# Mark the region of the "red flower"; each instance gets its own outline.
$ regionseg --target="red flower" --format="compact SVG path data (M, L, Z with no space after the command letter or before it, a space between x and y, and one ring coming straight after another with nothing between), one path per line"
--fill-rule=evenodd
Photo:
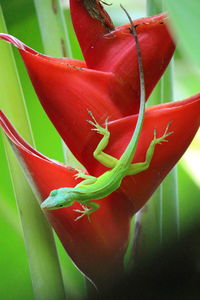
M10 35L0 34L0 38L4 39L17 46L24 61L41 103L60 134L75 155L91 175L98 176L106 169L94 159L92 154L98 142L100 137L91 130L90 125L86 122L88 118L87 109L91 110L99 122L104 122L106 117L110 118L109 127L111 138L106 151L117 158L121 155L128 143L136 123L139 98L139 86L136 55L134 41L127 24L114 29L110 20L99 3L95 1L100 14L100 20L90 16L80 0L71 0L71 10L74 25L86 62L69 59L59 59L41 55ZM85 217L76 222L74 220L78 215L73 209L80 206L76 202L72 207L46 212L51 223L61 240L66 250L77 266L99 286L111 280L114 274L119 274L123 272L123 259L129 236L130 221L133 214L144 205L156 188L182 155L194 136L199 126L200 120L199 114L200 100L200 94L184 101L152 107L146 111L144 124L134 161L139 162L144 160L146 150L153 137L153 131L156 127L158 136L163 134L168 122L172 122L171 129L175 133L168 138L168 143L163 145L157 145L155 153L149 169L138 175L126 177L123 181L122 186L108 197L97 201L101 208L91 215L91 223ZM73 187L77 182L73 176L77 171L44 156L32 148L20 137L1 111L0 116L0 124L10 139L20 158L26 164L28 172L41 195L41 199L47 198L51 190L62 187ZM147 95L151 92L167 65L173 53L174 45L168 33L165 23L167 17L163 15L141 19L135 22L142 51Z
M95 20L89 16L87 11L81 9L81 1L76 0L71 2L71 10L73 21L83 52L85 56L86 62L70 59L61 59L45 56L28 47L12 36L5 34L0 34L0 38L7 40L17 47L25 63L34 87L43 106L46 112L63 139L79 161L81 161L88 169L88 164L93 164L92 154L93 148L87 146L92 134L89 124L84 121L88 119L87 109L93 113L100 123L104 123L107 116L111 121L137 112L140 94L137 58L134 39L129 29L129 25L120 26L110 32L106 31L102 34L102 27L97 20ZM170 60L174 51L174 44L168 32L166 25L166 16L162 14L157 16L145 18L135 21L143 58L146 88L146 94L149 95L164 71ZM80 144L85 145L86 152L80 151ZM81 131L76 130L81 123Z
M100 205L100 209L91 215L91 222L85 217L76 222L74 220L78 214L72 210L80 207L76 202L72 207L55 210L47 211L47 215L51 224L54 228L67 252L78 267L99 286L100 286L115 276L112 274L122 274L123 266L123 257L128 242L130 221L133 214L144 205L158 185L180 158L192 140L200 124L200 94L186 100L152 107L146 111L144 124L137 151L135 158L136 163L144 160L145 154L149 144L153 137L153 129L157 129L158 136L163 134L167 123L171 121L171 130L175 132L168 139L168 143L161 145L157 145L154 156L149 169L135 176L129 176L124 179L121 187L115 192L108 197L97 201ZM41 195L41 199L45 199L49 194L51 190L62 187L74 187L77 183L74 177L76 171L44 156L29 146L16 132L3 113L1 111L0 116L0 124L10 139L20 158L27 167L29 175L32 179ZM137 120L137 114L108 123L111 134L111 139L108 147L107 152L117 157L121 155L129 140ZM102 172L104 168L101 164L96 164L92 174L96 176ZM79 144L80 149L83 150L83 145ZM93 144L94 138L89 143Z

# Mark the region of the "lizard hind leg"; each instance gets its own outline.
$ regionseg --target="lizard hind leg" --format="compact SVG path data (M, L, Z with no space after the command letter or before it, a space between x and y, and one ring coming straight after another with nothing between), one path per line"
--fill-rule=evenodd
M159 138L156 137L156 130L154 130L154 138L153 142L156 144L161 144L163 142L167 142L169 141L165 139L172 134L173 134L173 131L169 132L168 131L169 128L171 124L171 123L170 121L167 125L167 126L163 135Z
M95 127L91 129L93 130L102 135L103 135L103 137L99 143L93 154L96 160L98 160L100 163L109 168L114 168L116 165L118 161L117 159L109 155L102 151L105 149L108 144L110 136L110 132L108 130L108 117L105 122L105 127L100 126L93 115L92 112L88 111L89 115L91 116L92 120L88 120L89 124L93 125Z
M172 134L174 133L172 132L168 132L169 127L171 123L168 123L164 133L161 137L157 138L156 135L156 130L154 130L154 137L149 146L146 153L146 157L144 162L131 164L128 170L126 175L132 175L137 174L147 169L148 169L149 166L151 162L154 152L156 144L160 144L163 142L168 142L168 140L166 138Z

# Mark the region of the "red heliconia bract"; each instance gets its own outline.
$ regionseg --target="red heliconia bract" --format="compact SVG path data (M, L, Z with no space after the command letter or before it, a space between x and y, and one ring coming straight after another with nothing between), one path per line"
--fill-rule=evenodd
M117 27L110 32L106 31L102 33L102 24L98 25L99 21L93 19L82 5L83 1L73 0L70 2L73 23L86 60L86 62L72 59L61 59L45 56L28 47L14 37L4 34L0 34L0 38L4 39L10 42L18 48L29 73L31 80L43 107L61 136L70 149L75 155L77 159L81 161L82 155L79 149L79 143L87 143L91 136L90 126L86 121L88 118L87 110L91 110L100 123L104 123L105 119L113 120L136 113L138 109L140 93L138 71L137 57L134 38L129 29L130 24ZM140 19L135 21L142 54L145 76L146 94L149 95L164 71L170 60L174 51L174 44L166 26L166 16L162 14L157 16ZM85 157L83 162L87 168L87 162L91 158L93 149L91 147ZM81 123L82 130L78 133L75 129Z
M174 133L168 137L168 142L161 145L157 145L154 156L149 169L137 175L125 177L121 186L118 190L107 197L98 201L101 208L91 215L91 222L85 217L76 222L77 213L73 210L80 205L77 203L70 207L57 210L46 211L49 221L57 233L64 247L76 265L100 288L123 273L123 260L129 237L129 233L131 217L142 207L163 179L181 157L193 138L200 124L200 94L199 94L183 101L164 104L152 107L146 110L144 125L142 131L134 161L139 162L143 161L149 144L153 137L153 130L157 129L157 136L162 135L168 123L171 122L170 130ZM74 177L75 170L55 161L51 160L39 153L28 145L16 132L3 113L1 111L0 116L0 124L11 141L14 148L17 149L16 153L26 166L28 171L28 176L30 176L41 196L41 199L45 199L51 190L62 187L74 187L77 183ZM120 157L129 140L136 123L138 114L131 116L119 119L108 124L111 134L111 138L107 150L108 153L116 157ZM105 170L101 164L97 163L90 166L91 174L97 176ZM92 138L89 143L95 144L96 140ZM84 146L80 144L81 151L85 151ZM81 123L80 126L77 130L81 130Z

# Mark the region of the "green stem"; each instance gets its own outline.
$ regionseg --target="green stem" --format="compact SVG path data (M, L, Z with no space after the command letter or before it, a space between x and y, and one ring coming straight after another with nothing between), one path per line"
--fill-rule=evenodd
M64 292L58 260L54 240L53 235L46 219L43 215L34 195L33 194L18 164L5 136L3 136L4 143L16 198L21 220L23 231L25 244L29 263L33 287L36 299L65 299ZM0 102L0 106L18 130L29 143L33 144L33 139L25 106L22 92L11 47L1 40L0 51L0 75L1 79L0 84L1 95ZM3 17L2 11L0 6L0 31L6 32L6 28Z
M57 57L67 56L68 58L72 58L72 52L69 39L68 29L66 24L63 10L61 6L60 0L34 0L37 15L45 54L50 56ZM70 279L74 276L76 277L76 291L79 285L78 289L82 292L82 297L85 293L85 286L83 282L83 278L81 274L73 267L70 259L66 257L66 251L62 249L61 244L57 243L58 247L59 255L61 259L61 265L63 277L65 288L69 295L71 289L74 289L69 286L74 284L72 279L70 283ZM64 143L62 143L65 159L66 164L75 167L80 168L82 167ZM72 272L73 276L69 277ZM63 253L65 253L65 257L63 257Z
M170 173L153 195L146 205L135 215L135 226L134 249L136 249L134 255L136 260L150 257L156 253L165 242L168 242L173 235L177 236L179 227L178 222L178 214L177 181L176 166ZM161 80L157 85L148 101L148 105L156 105L162 103L164 99L168 101L173 101L173 81L172 66L173 62L171 62ZM160 7L157 0L147 0L147 14L152 15L160 13L162 6L162 1L160 1Z
M177 166L175 166L168 175L162 183L162 204L163 208L162 217L163 220L162 225L162 241L163 245L169 242L173 238L177 238L179 234L179 208L178 189ZM161 82L162 86L162 103L170 101L173 101L174 96L173 93L173 70L174 64L173 58L164 74Z
M56 57L72 57L72 53L70 45L68 38L68 34L64 16L63 11L61 7L60 0L34 0L37 15L43 43L45 54Z
M153 255L154 255L156 251L160 248L161 244L162 236L162 187L159 187L154 193L150 200L145 205L135 216L135 223L134 246L135 252L133 253L135 262L141 259L147 259ZM159 82L150 97L148 101L148 106L159 104L161 99L161 82ZM159 9L156 4L156 0L147 0L147 15L153 15L159 13Z
M161 242L162 222L161 197L162 195L159 187L154 194L145 206L135 215L134 219L131 224L131 237L133 232L133 238L130 239L127 251L125 257L125 267L127 271L134 265L139 262L140 259L151 257L155 252L156 249L160 248ZM161 99L161 83L159 82L148 100L148 104L149 106L158 104L158 99ZM147 15L153 15L158 13L158 9L155 5L155 0L148 0L147 3Z

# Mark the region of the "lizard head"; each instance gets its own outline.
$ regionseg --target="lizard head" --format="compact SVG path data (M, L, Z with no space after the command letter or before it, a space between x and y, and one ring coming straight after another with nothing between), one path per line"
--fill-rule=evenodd
M48 198L42 202L41 207L41 208L52 209L56 209L64 207L68 207L72 205L75 199L74 198L74 194L71 190L70 188L62 188L55 190L51 191L51 192Z

